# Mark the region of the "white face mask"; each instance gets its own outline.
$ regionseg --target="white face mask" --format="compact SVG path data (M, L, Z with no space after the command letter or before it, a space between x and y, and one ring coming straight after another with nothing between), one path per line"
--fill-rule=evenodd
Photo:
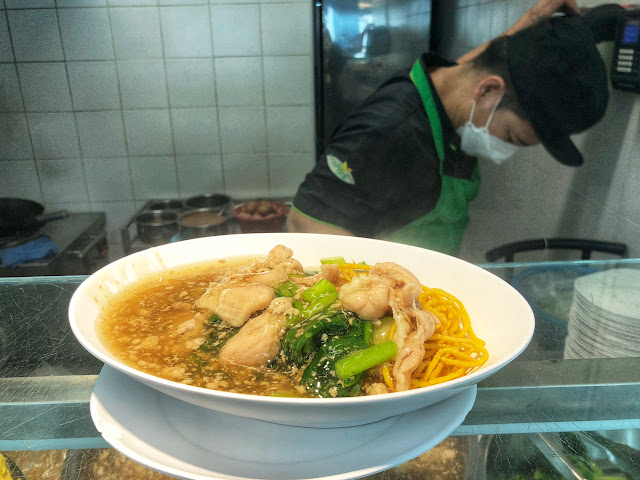
M502 95L494 106L485 127L477 127L472 122L473 115L476 107L476 102L474 101L469 120L466 124L458 129L457 132L461 138L461 147L462 151L469 155L481 157L491 160L498 165L518 151L519 147L513 144L504 141L490 134L488 129L497 108L502 99Z

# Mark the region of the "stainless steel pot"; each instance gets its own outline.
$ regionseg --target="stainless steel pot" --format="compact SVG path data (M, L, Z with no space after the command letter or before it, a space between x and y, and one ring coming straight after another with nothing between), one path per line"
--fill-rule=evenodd
M229 233L230 225L230 216L225 212L223 212L216 208L195 208L187 211L180 215L178 223L179 223L180 237L184 239L217 235Z
M145 211L164 210L172 210L179 211L184 209L184 205L182 201L178 199L165 199L161 200L155 200L150 203L145 209Z
M223 194L202 194L188 198L185 202L185 206L190 209L202 209L200 208L214 209L220 212L224 212L229 217L231 213L232 198Z
M136 218L136 222L138 233L138 237L142 242L154 245L166 243L179 231L178 222L179 214L171 210L153 210L140 213Z

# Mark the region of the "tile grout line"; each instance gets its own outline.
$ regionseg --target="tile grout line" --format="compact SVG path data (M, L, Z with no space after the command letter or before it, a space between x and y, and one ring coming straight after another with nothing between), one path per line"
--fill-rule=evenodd
M63 10L70 9L85 9L116 8L145 8L168 7L197 6L219 5L226 6L251 5L259 5L261 1L237 2L230 1L230 2L220 1L222 2L210 3L205 2L173 3L161 4L157 3L153 4L138 4L120 5L108 3L104 5L52 6L27 7L23 8L17 7L4 7L5 10L12 11L37 10L50 10L59 9ZM293 3L297 4L306 3L303 1L290 1L283 0L279 1L275 1L261 2L271 5L285 5Z
M77 110L64 109L60 110L28 110L24 108L18 110L9 110L0 113L71 113L75 112L82 113L114 112L122 110L118 108L75 109ZM253 105L247 104L228 104L221 108L250 109L261 108L265 106L264 104L257 104ZM214 105L205 105L203 106L173 106L172 109L179 110L204 110L218 107ZM289 107L312 106L310 103L281 103L269 105L277 107ZM138 111L161 110L166 110L168 107L139 107L137 108L127 108L123 111ZM127 62L147 62L147 59L141 60L124 60ZM207 60L207 57L204 57L199 60ZM82 63L93 63L91 60ZM3 65L16 65L6 63ZM159 61L157 60L150 60L148 61Z
M211 57L213 77L213 84L215 104L217 124L218 142L219 149L220 167L222 189L223 193L229 195L226 183L225 164L222 143L221 112L219 100L218 83L217 74L216 76L217 69L215 51L213 16L213 4L207 5L208 14L211 49Z
M124 159L129 158L128 156L118 155L92 155L87 158L114 159ZM282 155L302 153L303 154L313 154L313 152L305 150L292 152L290 151L277 151L271 152L275 155ZM78 156L58 156L54 157L41 157L37 160L53 160L78 159ZM156 157L159 158L172 156L166 153L164 154L143 154L133 155L134 157L147 158L152 158ZM34 159L30 157L25 157L21 158L10 158L0 159L0 161L7 161L26 162ZM215 153L189 153L184 156L201 157L208 157L212 155L220 155ZM233 153L229 155L260 155L267 152L249 152L243 153Z
M265 131L266 166L267 186L267 195L271 195L272 185L271 179L270 156L270 148L268 126L267 100L266 85L266 75L264 61L265 57L263 29L263 5L262 1L259 6L259 24L260 46L260 53L261 51L260 61L262 72L262 85L263 107L263 124Z
M57 26L60 39L64 63L65 74L67 83L67 90L69 94L69 98L71 103L71 108L73 112L73 121L76 132L76 140L77 142L84 183L86 198L91 208L92 207L90 199L87 177L79 131L77 115L74 104L73 95L71 91L68 65L66 61L66 52L65 43L62 35L61 24L59 14L57 7L57 0L55 0L56 9L55 12Z
M124 107L123 103L118 58L112 26L112 6L107 6L107 15L111 41L114 57L113 61L116 77L116 85L118 93L118 97L120 108L121 128L122 126L124 144L128 170L129 174L129 181L131 189L131 199L129 200L135 212L135 203L136 196L135 191L135 187L133 179L133 171L131 163L131 155L129 149L124 112Z
M179 198L181 198L181 190L178 169L175 135L172 110L171 107L169 91L169 82L166 61L166 52L161 8L158 4L157 8L158 20L160 32L160 36L162 57L162 61L165 83L165 91L169 121L172 146L172 152L175 175L177 193Z
M32 160L36 174L41 198L43 203L45 199L40 172L36 159L32 133L26 111L22 114L27 129L27 133L31 150ZM15 70L18 81L18 86L20 93L23 106L26 110L26 106L24 92L20 78L20 73L17 65L15 49L11 26L9 20L9 13L6 9L4 12L5 20L7 24L7 30L11 47Z
M160 56L152 56L141 58L137 58L121 59L124 61L149 60L161 60L164 58L171 60L200 60L204 58L254 58L258 56L254 54L223 54L221 55L211 55L211 57L188 57L168 56L164 57ZM37 64L40 63L69 63L98 62L110 62L114 60L110 59L100 59L83 58L79 59L55 60L32 60L11 62L9 61L0 61L0 64L25 63ZM307 55L297 53L293 54L281 53L283 54L263 55L266 57L294 57L305 56ZM108 7L104 10L110 10L122 7ZM246 6L246 4L241 5Z

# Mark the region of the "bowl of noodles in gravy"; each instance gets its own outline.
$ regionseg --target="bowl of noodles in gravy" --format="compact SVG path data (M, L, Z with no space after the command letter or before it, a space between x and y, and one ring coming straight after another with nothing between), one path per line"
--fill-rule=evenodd
M417 247L364 238L309 234L266 233L208 237L173 243L139 252L107 265L82 283L70 301L69 316L72 330L81 345L104 363L165 394L208 409L281 424L314 427L335 427L365 424L425 407L457 394L504 367L526 348L534 332L534 318L530 306L514 288L489 272L456 258Z

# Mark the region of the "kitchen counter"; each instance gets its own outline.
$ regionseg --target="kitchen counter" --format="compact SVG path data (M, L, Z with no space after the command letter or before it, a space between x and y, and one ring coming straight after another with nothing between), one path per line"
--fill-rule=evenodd
M565 353L564 342L567 332L567 314L574 297L572 272L583 274L601 270L640 269L640 259L490 264L480 265L498 276L510 280L530 302L536 315L536 333L529 347L518 359L493 376L479 384L476 402L463 424L455 431L452 437L465 437L468 443L482 442L497 435L603 431L640 428L640 352L634 357L606 358L584 351L581 358ZM75 339L68 326L67 307L72 294L85 277L37 277L33 278L0 278L0 451L55 450L71 451L109 447L94 427L89 412L89 399L102 364L85 352ZM539 284L517 284L523 279L531 279L533 274L540 274Z

